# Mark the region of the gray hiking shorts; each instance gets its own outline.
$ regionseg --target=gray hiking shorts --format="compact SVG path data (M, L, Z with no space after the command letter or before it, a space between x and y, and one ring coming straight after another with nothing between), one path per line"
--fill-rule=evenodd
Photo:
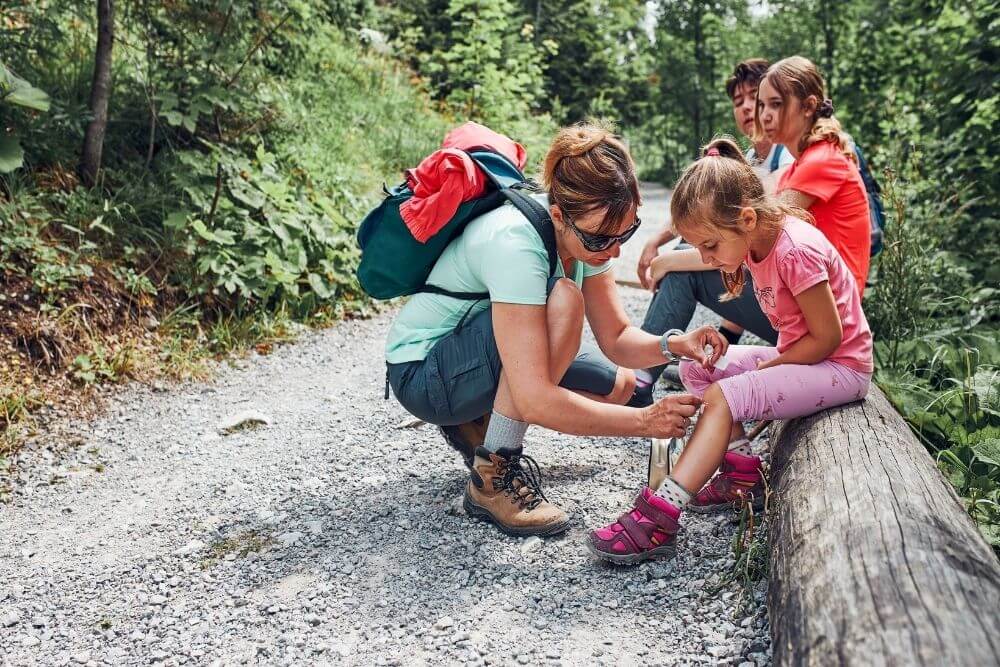
M464 423L491 412L499 382L501 362L493 331L491 307L462 323L455 330L437 342L424 360L388 365L388 380L397 399L408 412L426 422L437 425L452 425ZM614 389L618 369L595 345L585 342L559 384L564 388L608 396ZM558 278L550 278L548 286L550 292Z

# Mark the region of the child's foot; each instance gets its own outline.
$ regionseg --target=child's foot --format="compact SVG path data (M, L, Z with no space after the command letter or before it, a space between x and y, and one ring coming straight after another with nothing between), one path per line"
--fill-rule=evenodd
M619 564L632 564L660 556L674 557L676 550L676 537L680 527L678 521L681 511L662 498L655 495L649 487L644 487L636 499L634 507L608 526L590 532L587 544L590 551L600 559Z
M736 504L741 503L745 500L749 501L756 510L764 507L764 488L760 457L743 455L734 451L726 452L724 460L719 472L691 501L687 507L693 511L704 513L730 509Z

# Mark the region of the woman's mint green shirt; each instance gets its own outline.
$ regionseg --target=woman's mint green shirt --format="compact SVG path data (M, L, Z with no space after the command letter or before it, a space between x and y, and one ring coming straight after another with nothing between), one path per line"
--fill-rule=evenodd
M470 318L486 309L493 302L534 305L544 305L547 299L548 259L543 242L528 220L515 208L508 203L473 220L460 235L447 246L432 270L427 282L452 291L490 293L490 301L473 302L435 294L422 293L412 296L399 312L388 334L386 345L386 358L389 364L423 360L436 342L452 331L471 306ZM594 267L575 260L571 279L581 287L585 278L610 270L610 262ZM535 195L536 199L548 209L546 195ZM556 276L565 276L561 262L557 262Z

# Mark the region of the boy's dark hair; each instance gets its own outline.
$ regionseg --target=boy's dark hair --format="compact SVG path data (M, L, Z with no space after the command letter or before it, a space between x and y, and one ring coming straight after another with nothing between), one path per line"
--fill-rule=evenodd
M748 84L755 89L770 65L769 61L761 58L752 58L743 61L736 65L732 74L726 82L726 91L729 98L733 98L737 89L743 85Z

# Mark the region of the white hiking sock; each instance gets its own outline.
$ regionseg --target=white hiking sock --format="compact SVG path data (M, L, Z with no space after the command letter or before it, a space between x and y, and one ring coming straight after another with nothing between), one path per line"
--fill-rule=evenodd
M647 386L653 384L654 380L652 375L645 369L636 369L634 372L637 382L641 386Z
M654 494L664 499L679 509L683 509L691 500L692 494L675 481L672 477L668 476Z
M491 415L485 436L484 446L488 451L496 453L502 450L517 451L521 450L524 437L529 424L506 417L494 410Z
M729 443L727 451L731 452L735 452L741 455L748 456L753 456L751 445L748 439L744 437Z

